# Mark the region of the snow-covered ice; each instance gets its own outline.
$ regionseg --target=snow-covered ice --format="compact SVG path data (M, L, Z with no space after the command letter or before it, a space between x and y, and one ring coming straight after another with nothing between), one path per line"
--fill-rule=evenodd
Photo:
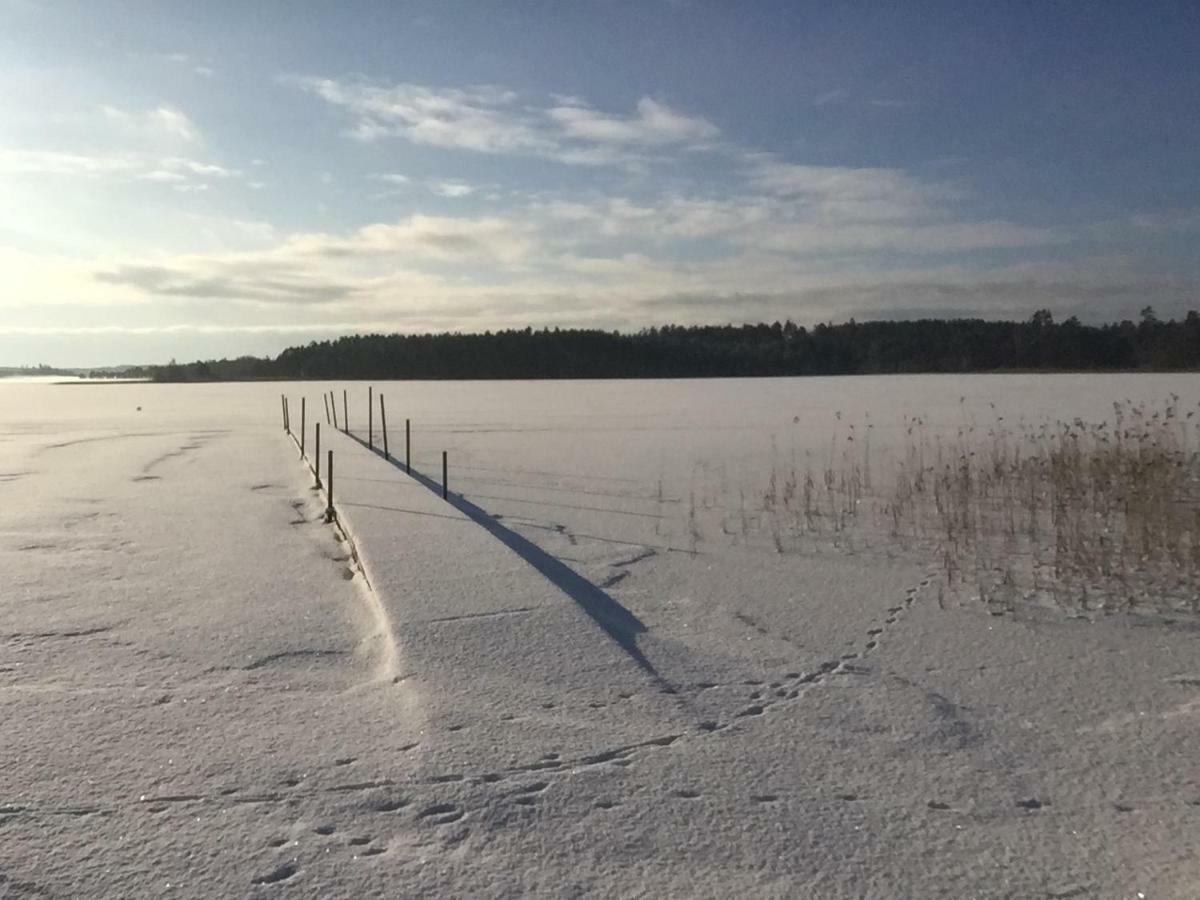
M412 418L416 478L366 449L366 384L74 385L0 383L0 897L424 896L1105 897L1200 897L1200 633L1190 622L990 615L978 604L939 597L936 562L882 540L778 552L752 516L774 463L827 452L832 434L870 418L874 453L885 459L910 415L947 429L976 414L1101 418L1116 399L1200 398L1195 376L995 376L639 382L375 384L387 396L391 455L402 458L404 418ZM280 424L280 393L289 394L294 428L302 395L336 457L335 502L345 535L323 521L324 499ZM347 389L352 438L325 426L322 391ZM441 450L449 451L451 501L439 495Z

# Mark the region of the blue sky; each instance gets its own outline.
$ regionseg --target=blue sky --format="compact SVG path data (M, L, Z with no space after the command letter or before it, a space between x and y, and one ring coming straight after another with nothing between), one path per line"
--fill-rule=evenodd
M357 331L475 330L546 325L631 329L663 322L819 321L926 315L1027 318L1038 307L1092 321L1134 317L1148 303L1166 317L1200 305L1200 61L1200 8L1194 3L825 4L683 0L628 2L70 2L0 1L0 363L106 364L276 352L288 345Z

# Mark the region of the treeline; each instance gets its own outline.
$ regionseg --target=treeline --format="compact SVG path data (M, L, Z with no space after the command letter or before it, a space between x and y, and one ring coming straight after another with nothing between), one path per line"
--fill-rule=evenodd
M342 379L497 379L710 377L985 372L1013 370L1052 371L1180 370L1200 368L1200 313L1193 311L1180 321L1161 321L1148 306L1138 321L1086 326L1073 317L1057 324L1046 310L1023 322L972 319L854 322L838 325L819 324L810 329L789 322L738 326L661 326L627 334L579 329L508 330L473 334L357 335L290 348L273 360L249 357L152 368L151 377L163 381L281 378Z

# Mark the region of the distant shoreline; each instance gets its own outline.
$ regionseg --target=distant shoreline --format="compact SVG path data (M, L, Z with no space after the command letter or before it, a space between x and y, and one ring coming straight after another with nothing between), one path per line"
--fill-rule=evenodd
M57 386L146 384L161 385L193 385L342 382L492 382L639 381L768 380L779 379L875 378L898 377L995 376L1031 375L1044 376L1113 376L1198 374L1200 369L1186 369L1001 369L964 372L931 371L923 372L887 372L818 374L718 375L623 375L586 376L504 377L465 377L445 376L423 377L392 377L384 375L379 377L329 375L309 377L288 377L268 376L257 378L234 378L195 380L118 379L40 382Z
M90 386L99 385L136 384L152 384L157 382L150 378L126 378L124 379L84 379L60 381L54 381L49 383L59 386L75 386L86 385Z

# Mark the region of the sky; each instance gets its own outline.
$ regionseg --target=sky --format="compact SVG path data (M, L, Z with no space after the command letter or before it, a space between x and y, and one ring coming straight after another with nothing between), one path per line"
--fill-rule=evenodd
M283 347L350 333L581 326L632 331L649 325L964 316L1026 319L1038 308L1090 322L1135 318L1149 304L1165 319L1200 305L1200 3L879 3L672 0L359 2L0 0L0 365L95 366L279 353Z

